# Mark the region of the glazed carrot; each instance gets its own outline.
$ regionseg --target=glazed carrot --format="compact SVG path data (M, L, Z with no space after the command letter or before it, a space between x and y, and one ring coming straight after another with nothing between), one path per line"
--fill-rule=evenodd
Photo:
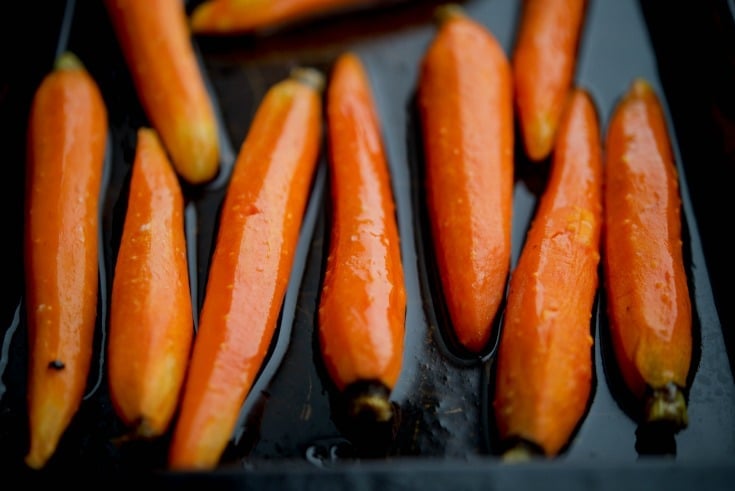
M392 417L392 407L387 398L399 377L402 363L406 307L406 297L398 232L390 178L380 132L380 123L367 76L361 60L355 53L346 52L336 60L327 94L327 114L331 179L332 213L329 251L319 307L319 340L324 361L333 382L340 392L361 383L364 390L356 390L348 407L349 414L366 414L376 421L386 421ZM385 390L371 388L372 383Z
M169 454L170 467L178 469L194 468L205 469L216 466L234 430L239 411L265 359L275 330L290 274L302 219L321 143L322 123L321 91L324 83L323 75L313 68L296 69L292 76L270 88L257 111L248 134L241 147L223 205L216 244L211 263L198 332L195 339L178 420L175 426Z
M44 467L54 453L61 437L79 408L88 377L96 322L98 291L98 207L108 128L106 106L96 83L73 53L65 53L58 58L54 70L45 77L34 96L29 119L26 175L25 256L26 303L29 335L28 405L30 429L30 446L25 461L30 468Z
M616 107L609 124L606 143L604 271L612 342L623 378L633 394L643 401L643 419L650 422L661 421L677 430L687 427L687 408L683 392L686 388L692 353L692 313L686 273L683 260L678 176L663 111L656 93L646 80L636 78Z
M152 438L160 436L167 430L178 402L180 390L189 358L189 351L193 333L193 318L187 265L186 246L184 235L183 198L178 179L155 130L141 127L138 131L137 148L132 170L127 211L113 279L108 348L108 378L111 400L116 413L132 431L134 437Z
M421 62L418 97L425 153L427 199L434 249L445 300L457 339L468 350L479 352L485 347L492 333L493 322L504 296L511 255L511 226L513 179L513 138L512 85L510 67L502 47L487 29L470 18L456 5L438 9L439 29Z
M510 445L505 458L528 457L533 450L547 456L555 456L566 444L586 411L592 384L591 316L598 285L598 271L602 222L602 163L600 133L596 110L588 93L582 89L573 89L566 110L561 119L548 182L528 234L516 268L512 273L498 354L494 403L495 416L500 438Z
M577 62L577 52L586 10L587 0L525 0L515 46L512 57L515 103L522 139L527 156L533 161L541 161L547 158L552 150L554 140L567 97L573 83Z
M184 1L178 0L105 0L106 7L141 103L152 125L156 129L168 152L172 163L180 176L191 184L199 184L209 181L217 174L219 167L219 147L216 122L211 99L206 89L191 41Z
M376 2L376 0L206 0L195 7L190 17L190 25L193 33L214 35L241 34L284 25L288 23L317 17L362 5Z

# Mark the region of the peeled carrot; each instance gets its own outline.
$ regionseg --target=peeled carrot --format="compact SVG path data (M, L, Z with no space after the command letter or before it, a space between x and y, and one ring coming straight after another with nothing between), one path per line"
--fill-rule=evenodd
M534 161L542 161L549 156L568 94L572 87L577 63L577 53L587 4L587 0L525 0L512 59L516 108L522 138L527 156Z
M327 114L331 179L332 213L329 251L319 307L319 339L324 362L333 382L340 391L362 383L363 390L357 390L348 402L348 414L367 415L375 421L386 421L392 418L392 407L387 398L399 376L402 365L406 307L406 297L400 246L390 179L380 128L380 122L365 69L359 56L347 51L336 60L327 94ZM373 383L384 389L377 391Z
M446 304L457 339L468 350L479 352L486 346L492 333L493 323L504 295L511 257L511 224L513 185L513 135L512 82L509 64L502 47L487 29L470 18L458 6L450 5L438 10L439 29L421 62L418 96L426 163L426 191L434 250Z
M191 41L184 1L179 0L104 0L120 46L133 79L139 99L153 127L157 130L175 168L180 176L191 184L199 184L209 181L217 174L219 167L219 147L216 122L212 104Z
M188 275L183 212L183 198L178 179L155 130L141 127L138 131L137 147L132 173L127 211L113 279L108 348L108 377L111 401L118 416L131 429L134 437L152 438L160 436L167 430L178 402L180 390L189 358L189 351L193 333L193 317Z
M555 456L566 445L587 408L592 382L591 317L597 290L602 220L602 163L599 125L595 108L588 92L575 88L569 97L566 111L562 116L548 183L530 228L516 268L511 277L498 354L494 406L499 437L511 446L505 456L510 459L529 456L533 450L547 456Z
M288 283L302 220L320 148L322 133L321 92L324 84L323 75L313 68L296 69L291 76L270 88L257 111L248 134L241 147L224 201L197 334L169 454L169 467L177 469L208 469L216 466L233 432L242 405L264 361L270 346Z
M98 209L108 127L106 106L96 83L76 56L67 52L59 57L53 71L48 74L37 89L31 108L28 131L25 219L25 260L26 302L29 336L28 406L30 429L30 445L25 461L30 468L44 467L54 453L61 437L79 408L87 382L96 322L98 291Z
M239 34L280 26L292 22L321 16L341 10L375 2L377 0L206 0L195 7L190 17L190 25L193 33L214 35Z
M656 93L645 79L635 79L616 107L609 124L606 142L604 271L612 342L622 377L632 393L643 401L643 419L649 422L661 422L679 430L688 425L685 395L692 354L692 320L691 303L683 257L678 176L663 111Z

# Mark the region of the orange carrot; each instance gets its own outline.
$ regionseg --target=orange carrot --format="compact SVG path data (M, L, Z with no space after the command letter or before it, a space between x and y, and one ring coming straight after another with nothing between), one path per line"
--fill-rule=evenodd
M512 84L510 67L502 47L487 29L470 18L458 6L450 5L439 10L440 28L421 62L418 96L426 161L426 190L434 249L445 300L457 339L468 350L479 352L485 347L492 333L493 322L504 296L511 255L511 225L513 182L513 139Z
M241 34L269 28L273 28L297 21L301 21L375 2L377 0L206 0L195 7L190 17L190 25L193 33L214 35Z
M303 215L321 143L322 123L321 91L324 83L323 74L313 69L296 69L291 77L270 88L260 105L238 156L224 202L197 334L169 456L170 467L207 469L216 466L233 432L242 405L264 361L271 343L289 279Z
M167 430L176 407L188 360L193 330L193 317L188 275L183 212L184 204L179 182L154 129L142 128L138 130L137 148L131 176L128 206L113 280L108 349L108 377L111 401L120 418L133 432L134 437L153 438L161 435Z
M532 161L541 161L547 158L552 150L554 140L567 97L573 83L577 61L577 52L586 10L587 0L525 0L512 60L516 109L526 154Z
M686 401L683 392L686 388L692 353L692 313L686 273L683 258L678 177L662 107L653 88L644 79L636 79L616 107L609 124L606 144L604 269L611 337L618 364L625 382L635 396L644 400L644 421L669 423L676 431L687 426Z
M568 441L586 411L591 390L592 374L592 354L591 317L597 290L602 220L602 173L600 133L596 110L588 93L582 89L573 89L565 112L562 116L548 183L529 231L516 268L511 277L498 355L494 407L499 436L505 443L518 445L507 450L506 458L527 457L529 451L535 450L546 456L557 455Z
M134 82L139 99L151 123L158 133L178 174L191 184L199 184L209 181L217 174L219 167L219 147L216 122L211 99L206 89L191 41L184 1L179 0L105 0L105 4Z
M25 460L28 466L37 469L43 467L55 452L60 439L79 408L88 377L96 319L98 292L98 208L108 128L107 109L96 82L73 53L65 53L58 58L54 70L45 77L36 92L31 109L28 130L25 229L25 259L26 301L29 336L29 359L28 400L30 431L30 447Z
M398 232L390 178L380 132L380 124L366 72L359 57L347 51L338 58L334 67L327 95L327 114L331 176L332 222L329 252L319 307L319 340L325 364L333 382L340 391L345 391L349 386L367 382L366 391L356 391L347 410L354 415L368 413L376 421L386 421L392 417L392 409L387 397L398 379L402 363L406 307L406 297ZM372 390L369 384L377 384L386 390Z

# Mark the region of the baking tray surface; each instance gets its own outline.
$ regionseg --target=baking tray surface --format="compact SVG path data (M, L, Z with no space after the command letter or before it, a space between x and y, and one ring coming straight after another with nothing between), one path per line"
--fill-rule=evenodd
M580 46L576 83L592 93L603 129L615 104L634 77L646 77L663 98L681 178L686 258L695 316L695 349L689 396L689 428L665 440L638 430L632 407L615 374L605 337L607 328L601 300L596 303L593 317L595 373L589 409L570 444L557 459L509 465L499 461L491 415L493 352L474 358L455 352L442 333L444 316L427 253L426 217L422 202L420 140L415 102L418 62L435 31L433 11L442 1L389 1L377 6L318 19L259 35L193 38L218 113L222 140L221 173L205 187L184 187L187 203L187 230L192 263L192 286L200 306L221 203L236 154L263 93L296 66L313 66L327 73L338 54L350 48L360 55L368 71L381 121L397 208L408 297L404 367L392 397L400 416L392 440L377 454L364 454L335 416L336 404L315 343L316 312L327 237L327 155L322 151L305 218L293 273L269 359L243 408L239 427L215 472L175 473L164 470L166 440L119 444L122 427L112 411L105 380L105 334L113 267L120 236L137 127L147 124L101 2L58 2L36 26L33 49L28 30L17 27L31 16L31 6L14 6L18 26L3 33L4 59L19 68L3 75L2 113L9 174L2 205L9 220L6 260L6 292L2 299L0 370L0 469L30 479L44 479L71 472L79 476L97 476L109 485L148 482L185 488L213 484L240 489L361 489L389 487L409 489L549 488L551 484L566 489L648 489L654 484L664 489L725 488L735 480L735 384L733 380L732 309L724 295L732 260L712 214L720 211L735 161L725 136L735 134L735 104L725 82L735 80L732 1L665 8L655 1L591 0ZM25 399L27 348L24 319L22 258L23 142L31 95L62 46L75 52L97 80L108 105L110 130L102 211L103 262L96 350L86 398L46 470L31 473L22 464L27 442ZM545 179L544 167L528 163L517 144L513 225L514 265ZM470 16L487 26L510 54L516 29L519 2L512 0L458 1ZM682 77L690 65L702 75L688 86ZM684 26L692 55L683 50L678 28ZM25 56L13 48L26 42Z

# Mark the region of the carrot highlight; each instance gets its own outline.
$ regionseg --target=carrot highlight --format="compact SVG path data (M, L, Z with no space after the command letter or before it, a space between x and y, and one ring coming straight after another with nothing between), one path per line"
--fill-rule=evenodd
M512 57L516 113L526 154L533 161L542 161L548 157L552 150L559 123L568 94L572 87L577 63L578 48L585 19L587 0L524 0L517 37Z
M418 92L418 103L422 127L426 169L425 186L434 251L444 298L456 338L463 347L472 352L479 352L486 347L493 331L493 324L504 297L511 256L511 224L513 189L514 184L512 82L509 63L501 45L485 27L468 17L461 7L449 3L437 11L439 29L421 61Z
M323 75L314 68L294 69L293 75L269 88L259 107L238 155L221 211L219 230L209 272L198 332L195 338L191 360L169 453L169 466L175 469L210 469L216 466L233 433L240 409L266 357L273 337L289 279L303 216L321 144Z
M152 125L157 131L178 174L189 183L195 185L207 182L215 177L219 169L219 144L214 110L192 43L184 3L180 0L105 0L106 7L135 86L138 97Z
M98 291L98 211L108 129L107 109L96 82L73 53L67 52L59 57L54 68L42 81L35 93L30 113L27 140L26 188L24 249L29 351L28 402L30 443L25 462L30 468L43 468L55 452L59 442L80 406L89 373L96 324Z
M510 460L528 456L528 448L537 448L545 456L556 456L567 443L587 408L592 382L592 352L591 317L598 286L598 271L602 222L602 155L600 129L593 101L585 90L576 87L569 96L567 108L561 121L548 182L528 233L517 266L511 276L497 361L494 411L500 439L506 443L514 441L521 444L509 449L503 457Z
M668 424L676 431L685 428L688 423L685 395L692 354L692 309L682 248L681 200L677 172L662 106L655 91L646 80L639 78L634 80L615 108L607 132L605 176L605 217L604 266L607 307L613 347L622 377L632 394L642 400L643 421Z
M179 400L179 395L188 363L193 332L193 318L184 232L184 201L178 179L155 130L148 128L139 128L137 146L132 172L126 216L113 279L108 347L108 378L111 400L116 413L132 432L132 437L153 438L163 435L167 430Z
M345 52L336 60L327 94L327 119L328 125L332 207L330 243L318 313L320 347L327 370L338 391L347 392L348 388L366 382L374 382L383 386L386 391L358 391L351 400L349 412L355 415L363 414L375 421L387 421L393 416L388 398L399 376L402 364L406 308L406 298L399 238L389 172L383 146L379 119L367 74L360 58L352 52Z
M206 0L195 7L190 16L189 21L193 34L225 35L250 33L267 29L280 27L291 23L311 19L373 3L377 0L222 0Z

